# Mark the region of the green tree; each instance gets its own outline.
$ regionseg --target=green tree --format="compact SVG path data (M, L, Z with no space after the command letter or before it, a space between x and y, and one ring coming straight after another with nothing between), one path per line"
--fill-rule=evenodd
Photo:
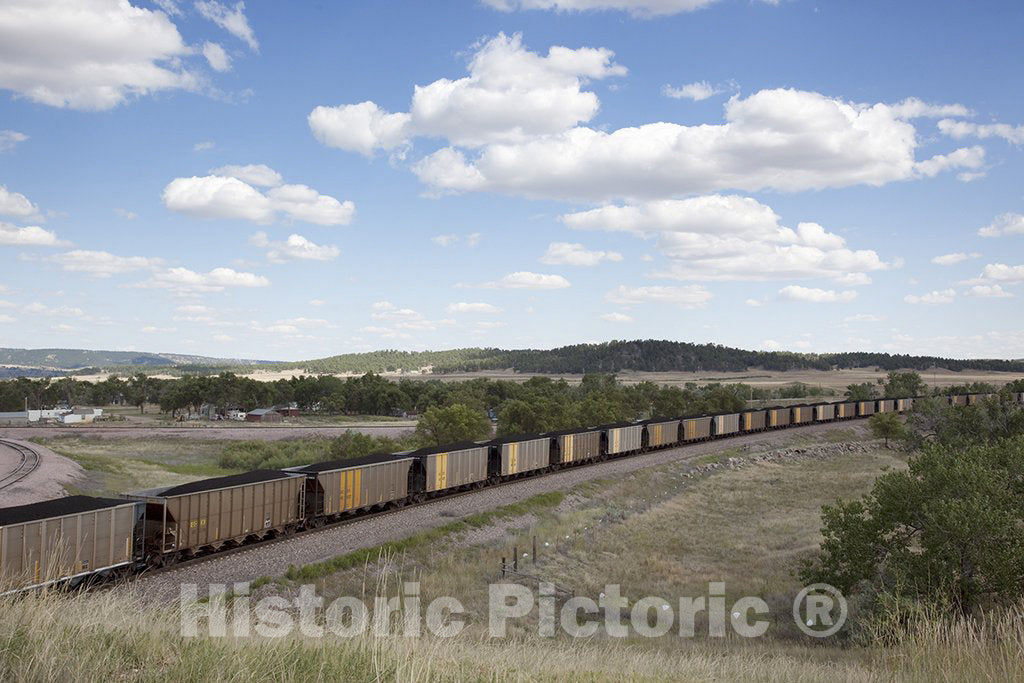
M688 391L686 392L678 387L666 387L662 388L654 399L652 408L654 416L677 417L685 415L692 411L692 401Z
M151 384L148 376L143 373L138 373L129 379L126 388L126 399L133 405L139 408L140 414L144 414L145 403L150 398Z
M927 388L920 375L916 371L904 372L893 371L889 372L883 389L885 398L922 396L926 394Z
M595 393L580 401L576 406L574 423L581 426L595 426L612 423L623 420L622 410L620 405L606 395Z
M877 413L871 416L868 421L868 425L875 438L883 438L885 441L885 446L888 447L890 439L902 439L905 435L905 430L902 422L896 413L888 412L890 413Z
M1024 434L1024 409L1007 395L984 399L972 406L950 406L943 397L916 400L912 411L908 414L906 422L908 446L919 449L930 442L950 447L993 441Z
M498 434L504 436L528 433L541 433L546 430L540 415L534 405L526 401L517 399L511 399L504 402L500 407L498 413Z
M951 448L933 444L909 461L909 471L887 472L877 479L871 492L861 499L823 507L823 538L820 554L800 570L804 582L828 582L848 595L887 596L903 600L923 602L940 608L951 606L968 616L981 607L1014 604L1024 592L1024 437Z
M464 441L473 441L485 439L491 434L491 422L485 413L461 404L456 404L446 407L429 407L419 420L416 429L416 439L425 445L440 445Z
M856 401L863 401L872 399L875 395L875 388L873 384L869 382L858 384L852 384L848 385L845 395L849 400Z

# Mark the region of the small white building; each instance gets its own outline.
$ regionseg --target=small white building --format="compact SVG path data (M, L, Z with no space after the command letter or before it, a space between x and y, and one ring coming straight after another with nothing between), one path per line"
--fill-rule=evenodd
M90 423L103 414L103 408L82 407L78 407L67 413L65 413L58 418L63 424Z
M0 412L0 426L27 426L29 423L29 411L15 411L11 412Z

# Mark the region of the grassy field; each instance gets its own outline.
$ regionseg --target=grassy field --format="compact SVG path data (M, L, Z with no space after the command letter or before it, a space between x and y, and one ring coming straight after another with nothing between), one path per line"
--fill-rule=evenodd
M795 635L784 623L792 593L798 586L791 569L817 545L820 504L864 492L883 467L904 467L902 456L876 448L866 453L755 464L697 474L675 465L646 470L611 481L590 482L569 492L550 494L448 524L397 543L294 570L287 577L268 578L255 595L293 597L298 584L314 582L323 598L393 596L403 581L419 580L424 603L437 594L457 597L469 613L469 626L458 638L375 636L313 638L296 633L282 637L182 637L178 607L152 608L118 592L70 596L43 594L17 600L0 598L0 680L434 680L694 680L769 681L1014 680L1019 674L1024 648L1024 626L1016 615L998 615L982 625L931 620L904 635L873 644L821 642ZM487 639L483 617L488 583L500 580L499 563L515 546L531 555L533 537L538 539L538 558L525 557L519 570L593 597L607 583L620 583L623 595L693 596L706 594L708 581L725 581L728 595L762 595L779 618L762 639L710 638L671 635L655 639L538 637L535 618L522 619L506 640ZM751 457L737 448L728 457Z
M201 478L231 474L235 470L226 470L216 464L225 445L224 441L189 439L174 439L98 438L84 434L71 434L66 436L43 438L37 437L32 440L78 463L85 472L87 478L69 489L70 493L103 496L161 486L171 486Z

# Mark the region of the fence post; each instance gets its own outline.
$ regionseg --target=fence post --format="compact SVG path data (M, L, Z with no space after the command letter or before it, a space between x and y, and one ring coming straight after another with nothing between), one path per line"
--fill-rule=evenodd
M518 560L519 556L518 551L518 547L514 545L513 553L514 551L513 560L513 571L518 571Z
M533 551L532 560L533 564L536 564L537 552L537 537L533 535Z

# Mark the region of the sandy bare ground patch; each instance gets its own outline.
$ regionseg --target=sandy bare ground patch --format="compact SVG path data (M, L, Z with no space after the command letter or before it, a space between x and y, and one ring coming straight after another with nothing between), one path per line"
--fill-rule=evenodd
M17 439L8 439L35 450L40 456L40 466L24 479L0 492L0 508L27 504L66 496L64 485L73 483L84 477L84 472L78 464L69 459L59 455L47 448ZM0 473L6 473L16 468L19 462L19 456L13 450L0 446Z

